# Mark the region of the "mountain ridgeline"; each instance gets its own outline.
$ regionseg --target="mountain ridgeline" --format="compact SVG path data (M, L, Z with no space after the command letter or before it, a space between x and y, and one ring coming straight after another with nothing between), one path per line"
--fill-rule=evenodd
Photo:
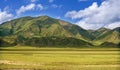
M100 45L98 46L101 47L108 47L110 46L107 46L112 44L112 46L109 47L113 47L119 47L120 45L120 27L116 28L112 30L104 28L101 28L97 30L86 30L78 26L79 25L72 24L68 22L61 20L52 18L48 16L33 17L27 16L28 17L24 17L20 18L5 22L1 24L0 25L0 45L1 47L6 46L14 46L19 45L24 46L28 46L49 47L91 47Z

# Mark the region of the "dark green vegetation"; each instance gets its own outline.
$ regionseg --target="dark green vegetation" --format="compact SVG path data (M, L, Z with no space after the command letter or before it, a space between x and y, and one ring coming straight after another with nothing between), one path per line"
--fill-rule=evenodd
M24 17L16 19L6 22L2 23L0 26L0 46L14 46L18 45L25 46L42 46L42 47L46 46L61 47L59 46L66 47L90 47L94 45L99 47L99 44L102 47L110 47L108 46L112 44L112 47L119 47L120 45L120 27L116 28L112 30L104 28L101 28L97 30L86 30L78 26L62 20L52 18L48 16L32 17L27 16L29 17Z

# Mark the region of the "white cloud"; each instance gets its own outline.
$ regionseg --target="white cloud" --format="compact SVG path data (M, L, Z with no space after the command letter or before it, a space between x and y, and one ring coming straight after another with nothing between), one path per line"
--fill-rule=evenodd
M88 6L90 7L84 9L84 10L75 11L75 10L67 12L65 15L67 17L69 17L73 19L81 19L77 22L76 23L76 24L86 29L97 29L101 27L105 27L110 28L112 29L116 27L120 27L120 11L119 13L120 9L120 0L105 0L99 7L95 1L91 6Z
M83 10L81 10L77 12L78 11L73 11L67 12L65 16L67 17L71 17L73 19L81 18L93 15L93 14L98 13L96 11L98 7L96 2L92 4L93 5Z
M43 8L42 4L38 4L37 6L39 10L43 10Z
M35 8L35 4L30 4L26 6L21 6L20 9L19 9L16 11L18 15L22 13L30 10L34 10Z
M53 0L47 0L51 3L55 1Z
M106 28L110 28L113 29L117 27L120 27L120 22L114 22L116 23L112 23L110 24L105 26Z
M13 14L7 12L6 10L2 11L0 9L0 24L6 21L8 21L12 19L13 18Z
M32 4L28 4L27 6L22 6L17 10L16 11L17 15L21 15L20 14L25 12L28 11L37 9L42 10L43 10L43 8L42 4L38 4L30 3Z

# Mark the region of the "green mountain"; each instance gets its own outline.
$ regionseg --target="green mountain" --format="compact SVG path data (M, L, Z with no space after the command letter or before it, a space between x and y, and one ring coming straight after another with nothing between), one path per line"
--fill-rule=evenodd
M16 42L21 45L34 46L50 47L88 47L93 46L93 45L89 43L82 40L71 37L56 37L53 36L49 37L43 37L39 38L37 37L27 38L29 39L21 37L21 39L17 38Z
M85 30L78 26L65 21L52 18L48 16L32 17L26 16L28 17L24 17L9 21L4 23L0 25L0 36L5 38L2 38L8 42L14 41L11 43L15 43L17 41L15 40L21 39L25 40L24 41L24 45L29 39L31 40L33 38L42 39L40 38L45 38L45 37L49 39L49 37L52 38L50 37L55 37L59 38L57 37L62 38L59 40L68 40L68 38L72 38L71 41L74 37L74 40L77 40L77 42L79 38L79 43L82 42L83 39L84 41L84 44L87 44L87 42L85 42L85 41L92 40L93 38L93 36L86 30ZM26 38L28 39L26 40L22 39L25 37ZM19 38L21 35L23 38ZM74 42L73 40L71 43L71 45L73 41ZM56 41L58 41L57 38ZM18 42L17 44L19 44ZM62 39L63 38L65 39ZM49 47L49 44L48 45Z
M120 27L119 27L117 28L116 28L112 30L108 31L97 37L94 41L100 42L101 43L108 42L116 44L119 44L120 42Z
M46 16L42 16L34 18L30 17L25 17L13 20L12 21L6 22L1 25L0 24L0 28L1 36L18 35L22 35L31 37L32 35L32 37L35 36L45 37L46 36L54 36L69 37L73 37L85 40L92 40L93 38L94 37L90 34L89 33L89 32L76 25L71 24L68 22L56 19Z
M103 35L104 34L109 31L111 30L103 27L99 29L94 31L88 31L96 38Z
M101 28L97 30L86 30L78 26L65 21L53 18L48 16L44 16L34 17L26 16L28 17L24 17L20 18L5 22L1 24L0 25L0 44L1 44L0 46L7 46L20 45L37 46L65 46L70 47L75 46L73 47L94 46L91 44L98 43L102 45L105 45L109 43L112 43L118 45L120 42L120 29L119 27L115 29L112 30L104 28Z

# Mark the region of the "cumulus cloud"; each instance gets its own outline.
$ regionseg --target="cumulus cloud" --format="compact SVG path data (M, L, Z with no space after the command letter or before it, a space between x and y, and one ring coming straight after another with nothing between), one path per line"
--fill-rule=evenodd
M3 11L0 10L0 24L6 21L8 21L12 19L13 18L13 14L9 13L7 13L9 12L5 10Z
M21 15L19 14L23 13L27 11L33 10L37 8L41 10L43 10L43 8L42 4L36 4L32 3L25 6L21 6L18 10L16 10L17 15Z
M21 6L20 9L17 10L17 13L18 15L22 13L30 10L34 10L35 8L35 4L30 4L26 6Z
M42 4L38 4L37 6L39 10L43 10L43 8Z
M118 27L120 27L120 11L119 13L120 9L120 0L105 0L99 7L98 4L95 2L90 6L89 7L84 9L84 10L75 11L75 10L67 12L65 15L65 17L69 17L73 19L80 19L80 20L76 22L76 24L86 29L97 29L101 27L106 27L112 29Z
M120 27L120 22L116 22L112 23L108 25L104 26L107 28L115 29L113 28L116 27Z

